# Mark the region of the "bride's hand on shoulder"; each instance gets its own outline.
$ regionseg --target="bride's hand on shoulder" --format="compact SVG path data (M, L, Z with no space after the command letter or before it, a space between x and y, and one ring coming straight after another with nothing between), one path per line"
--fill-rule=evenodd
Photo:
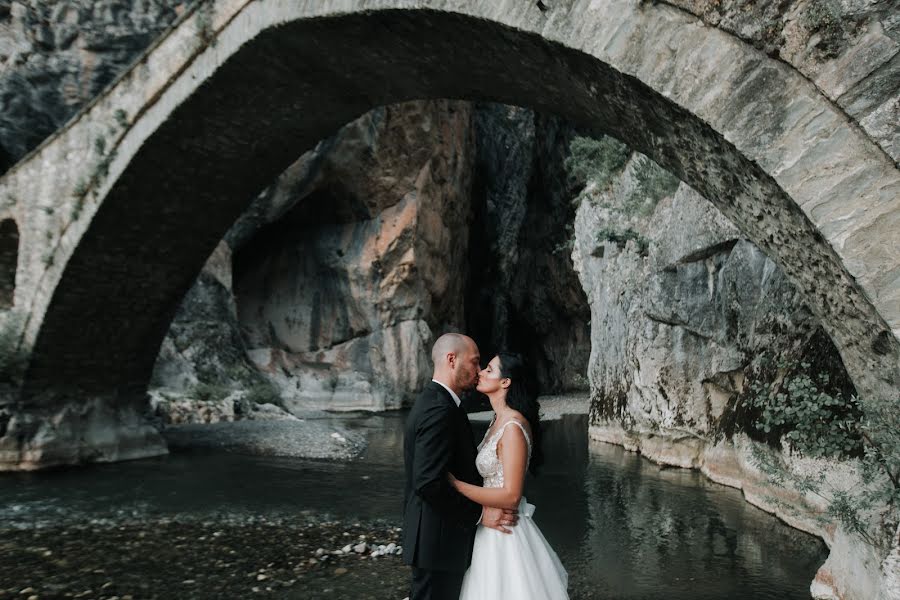
M447 476L448 480L452 487L457 488L458 488L458 481L452 473L448 472Z

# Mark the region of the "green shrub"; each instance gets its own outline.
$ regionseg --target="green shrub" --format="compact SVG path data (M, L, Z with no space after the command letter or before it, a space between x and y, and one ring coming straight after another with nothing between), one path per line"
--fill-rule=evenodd
M823 58L834 58L840 53L841 43L845 35L845 30L840 6L833 6L833 0L809 0L800 16L800 20L803 26L809 31L811 39L817 37L811 34L818 34L818 39L814 47L822 53Z
M81 178L77 182L72 191L72 196L77 198L82 197L86 194L89 189L89 183L85 179Z
M86 200L84 194L77 196L72 208L71 216L71 220L74 221L78 220L83 210L84 206Z
M202 382L197 382L190 390L188 395L200 401L206 402L220 400L228 396L231 391L228 387L221 384L213 384Z
M624 249L628 241L631 240L635 242L637 247L638 253L645 257L649 249L649 241L637 232L630 228L620 231L611 227L605 227L597 232L596 237L598 243L611 242L615 243L620 250Z
M608 136L593 138L577 136L571 141L569 149L569 156L565 159L564 166L570 178L580 183L596 182L598 186L605 186L611 181L612 177L624 167L630 155L630 150L626 145Z
M859 431L864 443L863 465L865 478L873 480L879 473L887 475L893 487L878 490L874 490L875 501L887 502L900 509L900 419L897 408L900 404L900 395L887 402L867 403L864 407L864 417Z
M271 383L267 381L257 383L248 389L244 397L244 400L258 404L270 403L280 405L281 398L278 389Z
M829 391L829 377L827 373L821 373L814 379L805 372L800 372L783 380L780 385L772 389L758 382L751 383L750 404L762 412L755 426L760 431L782 435L790 442L793 449L806 456L842 457L859 455L862 449L862 439L860 429L861 410L857 400L854 396L844 397L836 392ZM801 369L808 369L810 364L802 363Z
M822 526L827 526L832 519L840 522L846 530L856 533L867 543L877 548L887 547L897 526L900 509L900 430L896 408L900 403L900 396L883 403L866 403L865 415L857 430L862 441L863 451L859 461L864 485L845 489L837 488L827 480L825 470L815 474L801 475L790 472L777 458L755 446L753 452L754 461L771 482L783 487L790 486L801 492L815 495L827 502L825 514L817 518ZM780 501L775 501L788 511L794 508Z
M117 155L117 151L114 149L97 164L95 174L95 178L97 181L101 181L107 177L110 165Z
M758 449L754 451L755 462L774 483L784 486L788 484L799 491L816 495L827 502L827 511L820 519L824 526L832 518L873 546L884 547L897 525L900 502L900 429L897 408L900 404L900 396L889 401L860 403L855 396L845 396L831 389L828 374L820 374L814 378L803 371L809 368L809 364L801 363L801 370L772 388L751 382L751 405L762 411L755 428L782 436L790 441L792 450L806 456L836 458L855 458L859 460L862 478L867 484L849 489L840 489L829 483L824 472L812 475L791 474L775 457Z

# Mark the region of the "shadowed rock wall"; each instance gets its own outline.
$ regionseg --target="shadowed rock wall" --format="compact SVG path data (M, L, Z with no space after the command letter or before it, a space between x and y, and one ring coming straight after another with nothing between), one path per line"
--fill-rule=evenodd
M410 402L432 371L428 351L435 335L447 330L467 331L478 340L486 361L498 348L516 348L532 358L540 388L547 392L584 387L589 345L587 304L569 258L558 246L575 218L570 186L563 165L572 129L557 119L536 116L532 111L497 105L441 101L408 103L378 109L349 124L299 160L234 225L183 302L156 365L154 384L168 389L166 393L189 397L209 393L208 383L221 398L254 383L235 354L245 353L277 388L281 403L295 413L309 408L382 410ZM234 261L233 296L230 266ZM219 324L207 321L219 313Z
M522 108L483 103L476 105L477 156L472 194L476 216L472 227L471 266L467 295L468 331L474 336L486 360L501 348L523 352L535 370L535 383L544 394L587 388L586 369L590 352L589 307L566 247L575 217L575 206L570 202L576 191L563 166L575 128L558 117L544 115Z

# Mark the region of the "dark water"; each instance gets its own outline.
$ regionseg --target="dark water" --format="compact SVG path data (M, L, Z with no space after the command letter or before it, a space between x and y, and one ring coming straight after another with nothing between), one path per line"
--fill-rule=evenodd
M588 443L585 417L570 417L546 424L546 464L540 477L528 480L525 494L537 508L535 519L569 571L572 585L598 598L735 599L807 599L809 583L828 554L820 540L792 529L745 502L739 491L715 484L693 471L661 468L615 446ZM340 518L400 520L402 491L402 414L343 418L341 421L367 434L370 449L359 461L344 463L217 453L192 453L92 467L0 477L0 527L26 527L97 520L240 517L257 515L290 516L306 509ZM487 424L474 424L480 438Z

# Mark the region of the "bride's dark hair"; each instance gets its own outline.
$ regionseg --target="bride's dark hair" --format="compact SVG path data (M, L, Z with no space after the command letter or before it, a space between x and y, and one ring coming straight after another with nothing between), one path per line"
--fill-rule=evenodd
M502 351L497 354L499 360L501 378L509 378L512 382L507 390L506 401L507 406L521 413L528 421L531 429L532 449L529 469L534 476L543 462L542 441L542 433L539 414L540 405L529 383L529 372L523 355L516 353Z

